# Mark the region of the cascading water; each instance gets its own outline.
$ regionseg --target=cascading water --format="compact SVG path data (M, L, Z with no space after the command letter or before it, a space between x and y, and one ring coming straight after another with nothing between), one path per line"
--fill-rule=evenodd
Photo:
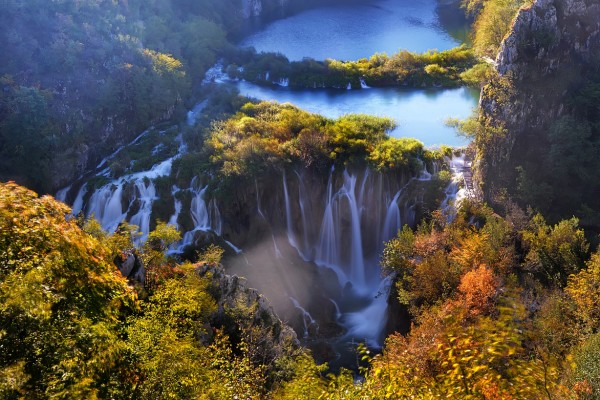
M396 194L390 202L386 213L385 220L383 228L383 237L388 238L394 237L397 233L398 229L401 225L401 220L400 209L398 205L398 200L402 192L400 189Z
M331 269L337 274L343 293L339 306L334 299L336 319L346 327L347 333L341 340L366 340L372 346L380 345L381 335L386 322L387 296L389 289L389 281L380 279L378 261L384 242L395 236L404 222L402 217L408 206L402 192L415 177L402 187L384 178L382 174L369 171L353 172L346 170L340 173L332 169L322 199L316 201L322 204L320 219L308 214L308 210L315 211L306 189L310 184L304 181L309 178L297 172L298 196L291 197L286 175L283 176L283 191L287 237L291 246L297 249L301 257L322 267ZM304 238L300 244L298 237Z
M169 218L168 224L172 225L179 229L179 226L178 219L182 209L183 205L181 201L175 198L174 203L174 207L175 211L173 215ZM174 195L179 191L176 187L174 187L172 193Z
M295 236L293 231L293 227L291 213L289 194L288 192L286 176L285 171L283 175L283 180L284 196L286 217L287 235L289 243L295 248L299 251Z
M143 179L135 181L135 186L138 194L137 198L141 203L139 212L130 218L130 224L137 225L142 233L140 240L144 241L150 230L150 220L153 202L157 199L155 186L153 182L149 181L147 185L145 181Z
M288 87L289 85L289 78L282 78L278 81L273 83L282 87Z
M123 211L121 193L122 195L122 184L113 185L109 184L95 191L90 200L86 214L89 216L93 215L101 224L104 229L109 232L114 232L117 228L119 223L124 220L126 215Z
M71 185L68 186L62 189L57 192L55 198L60 201L62 202L66 202L67 195L71 188Z
M180 133L176 138L179 142L179 148L176 155L156 164L149 170L126 175L94 190L85 202L89 190L87 181L80 187L72 207L74 216L83 210L87 216L94 216L106 231L114 232L120 223L126 220L130 214L129 223L139 226L141 236L135 240L140 243L145 240L150 230L152 209L153 203L158 199L154 179L170 175L173 161L186 151L186 146ZM190 244L193 238L193 232L200 230L214 230L217 234L221 234L221 217L216 202L212 201L207 205L203 197L206 187L198 188L197 178L193 178L190 189L185 189L193 194L191 203L190 212L194 225L194 229L184 235L183 244ZM174 202L175 213L169 218L169 223L178 227L178 219L183 206L182 202L175 197ZM201 102L191 111L196 115L204 109L206 102ZM131 198L124 198L124 188L132 188ZM135 144L149 132L145 131L130 143ZM107 177L110 171L106 169L96 175L103 178ZM61 191L61 195L66 198L70 188L66 188ZM173 186L172 195L183 190ZM99 167L105 164L110 156L100 162ZM113 155L118 154L123 148L119 148Z
M187 232L183 235L183 239L179 247L180 252L187 246L193 243L196 231L212 231L219 235L221 234L221 215L214 199L207 203L205 197L208 186L201 186L198 177L194 177L191 182L191 186L188 190L193 196L190 205L190 215L195 228ZM238 249L228 242L237 253Z
M456 216L456 211L460 205L460 204L468 195L466 188L460 186L464 179L463 173L466 167L465 162L465 155L463 152L462 154L455 156L448 160L452 174L452 180L446 188L445 191L445 198L440 206L448 221L452 221Z
M305 338L309 336L309 329L314 327L318 332L318 325L316 321L307 310L306 311L294 297L289 297L295 307L300 311L302 319L304 330L303 335Z
M207 185L199 190L196 190L190 206L190 211L194 225L195 229L202 230L206 230L210 229L210 224L209 219L208 208L206 203L204 199L204 195L207 189Z

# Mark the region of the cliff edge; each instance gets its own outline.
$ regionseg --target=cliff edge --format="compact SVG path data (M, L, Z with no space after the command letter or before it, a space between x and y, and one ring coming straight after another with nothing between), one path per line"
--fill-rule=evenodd
M480 104L480 129L476 141L478 152L478 171L487 200L497 203L508 196L524 206L530 205L556 218L577 215L586 224L596 226L600 221L596 221L600 206L594 196L599 186L591 172L598 169L600 133L598 101L600 97L600 0L537 0L531 6L521 9L514 20L512 28L502 44L496 60L497 77L482 89Z

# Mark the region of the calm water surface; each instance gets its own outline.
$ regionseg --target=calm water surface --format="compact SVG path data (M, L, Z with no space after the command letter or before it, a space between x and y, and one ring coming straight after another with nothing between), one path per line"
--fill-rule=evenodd
M454 21L453 33L457 25L456 20L448 8L439 8L437 0L373 0L312 9L272 23L248 37L242 44L254 46L258 51L274 51L282 53L294 61L307 57L322 60L328 58L354 60L381 52L394 53L400 49L421 52L431 49L449 49L460 44L457 34L450 35L445 28L450 28L450 20ZM261 87L244 81L237 84L241 94L263 100L272 100L292 103L301 108L333 118L350 113L363 113L393 118L399 127L391 134L398 137L415 137L428 146L444 144L458 146L467 144L466 139L457 137L453 129L445 126L444 122L448 117L467 118L478 103L478 92L464 88L454 89L375 88L351 90L294 90L276 87Z
M240 43L245 46L253 46L259 51L279 52L285 55L291 60L301 60L304 56L320 60L331 58L343 60L356 60L363 57L369 57L377 52L394 53L402 49L418 52L434 49L443 50L454 47L460 43L447 32L440 22L436 0L375 0L362 2L344 3L334 6L316 8L273 22Z
M308 111L320 114L330 118L336 118L344 114L361 113L389 117L395 120L398 126L390 135L397 137L415 137L428 146L436 146L442 144L454 146L463 146L469 143L464 138L456 136L454 129L448 127L443 123L448 117L459 118L467 118L477 103L478 93L467 88L447 89L405 89L399 88L343 90L293 90L286 88L277 88L263 87L246 82L238 82L237 86L241 94L262 100L275 100L282 103L288 102Z

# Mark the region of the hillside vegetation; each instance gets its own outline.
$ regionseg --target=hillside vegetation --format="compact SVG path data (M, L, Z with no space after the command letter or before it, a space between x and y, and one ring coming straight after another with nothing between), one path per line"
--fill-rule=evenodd
M227 35L242 24L237 1L204 0L200 1L140 0L117 1L97 0L73 1L16 0L3 3L0 15L0 51L7 56L0 68L0 179L14 179L42 191L52 190L74 179L111 150L132 139L150 125L184 113L193 85L215 61L218 52L228 45Z
M358 347L358 356L368 362L362 383L356 383L350 372L324 376L325 366L319 366L292 341L276 347L274 321L256 310L257 304L240 298L232 303L221 298L209 267L218 264L222 252L212 246L200 256L201 263L177 265L162 253L178 235L174 229L160 223L142 248L132 251L145 263L145 285L129 286L113 263L132 252L131 235L135 228L124 225L115 235L105 235L93 220L81 221L66 217L68 208L49 197L38 198L34 193L11 183L0 185L0 393L3 398L166 398L335 399L428 398L453 397L468 399L592 399L600 397L598 330L598 313L600 254L592 254L575 218L551 226L539 215L525 215L516 208L504 220L485 207L465 205L455 221L449 225L440 213L414 231L406 227L386 247L382 263L386 273L395 275L397 299L409 309L414 324L408 336L390 335L382 354L374 356L364 347Z

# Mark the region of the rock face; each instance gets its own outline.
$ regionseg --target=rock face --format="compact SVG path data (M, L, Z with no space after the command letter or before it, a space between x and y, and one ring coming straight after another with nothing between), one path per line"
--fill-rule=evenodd
M244 319L242 329L257 329L260 337L258 344L261 348L259 352L268 359L274 360L294 349L299 349L299 342L296 334L292 328L282 322L275 313L269 301L256 290L248 287L245 279L234 275L226 275L222 267L215 267L204 265L197 270L199 274L210 279L210 289L217 302L218 310L215 316L217 323L227 321L228 313L241 314L237 317Z
M145 269L141 260L134 251L128 251L122 256L117 257L114 261L119 270L124 277L133 282L138 282L143 284L145 280Z
M572 112L568 100L584 76L588 75L596 69L600 58L600 0L536 0L532 5L519 11L510 33L503 42L496 60L499 77L483 88L480 103L482 118L489 132L478 138L479 173L485 184L484 191L489 201L500 188L514 188L516 184L515 167L529 160L534 160L544 152L548 152L547 133L553 123L563 116Z

